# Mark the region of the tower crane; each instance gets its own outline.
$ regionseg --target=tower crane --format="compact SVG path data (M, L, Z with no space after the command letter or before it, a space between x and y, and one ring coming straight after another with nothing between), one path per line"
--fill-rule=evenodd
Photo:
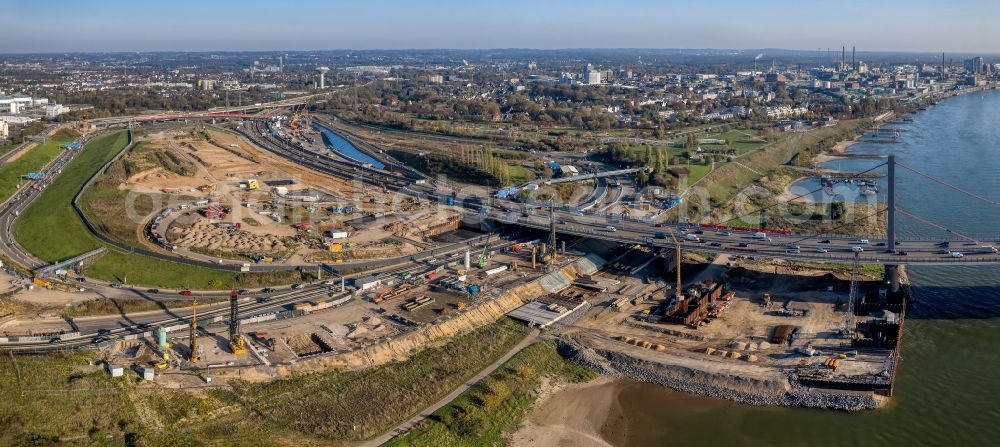
M843 333L846 337L851 337L855 330L854 320L854 303L857 298L858 286L857 281L860 268L860 253L855 252L852 268L851 279L849 290L847 311L845 317L845 323Z
M671 232L667 232L675 246L675 255L676 259L675 263L676 277L675 298L679 301L683 299L681 265L682 261L681 260L681 244L675 236L672 230Z
M197 334L197 319L196 306L197 302L196 298L192 298L192 309L190 329L190 337L189 348L190 350L189 359L192 364L200 362L200 357L198 353Z

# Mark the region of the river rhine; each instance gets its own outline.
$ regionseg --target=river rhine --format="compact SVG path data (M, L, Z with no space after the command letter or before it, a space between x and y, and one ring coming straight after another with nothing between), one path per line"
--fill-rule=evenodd
M854 414L799 408L759 408L671 391L659 386L636 382L624 386L602 432L615 445L644 446L682 445L785 446L972 446L999 445L1000 431L1000 266L909 267L914 294L905 328L904 345L895 394L890 405L882 410ZM914 116L913 122L896 126L905 129L898 144L857 144L848 152L896 154L898 161L933 175L989 199L1000 201L1000 91L987 91L952 98ZM897 169L897 205L909 212L963 234L980 235L996 242L1000 229L1000 205L985 203L902 169ZM899 215L899 237L922 235L945 237L946 233ZM848 171L871 164L872 160L861 160L836 166Z

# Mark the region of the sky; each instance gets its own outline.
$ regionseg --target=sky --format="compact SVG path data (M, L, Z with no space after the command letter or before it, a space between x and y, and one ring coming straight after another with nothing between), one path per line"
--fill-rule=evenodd
M718 48L722 49L773 48L810 50L855 45L859 50L1000 53L1000 0L782 0L570 0L266 0L199 0L0 0L0 53L123 51L194 51L477 48Z

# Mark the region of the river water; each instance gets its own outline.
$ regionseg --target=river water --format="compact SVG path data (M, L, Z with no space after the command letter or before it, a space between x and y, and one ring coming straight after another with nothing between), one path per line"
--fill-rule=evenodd
M636 382L623 387L603 433L617 445L640 446L691 445L776 446L973 446L1000 445L1000 266L908 267L914 293L904 333L902 358L893 399L886 409L855 414L802 408L761 408L671 391L659 386ZM906 129L897 144L857 144L848 152L897 154L897 161L990 199L1000 201L1000 91L987 91L952 98L914 116L914 122L895 126ZM985 203L908 171L897 168L897 205L909 212L963 234L977 235L997 241L1000 206ZM942 231L903 216L897 216L899 236L947 236ZM872 165L871 159L830 164L854 173Z
M381 162L357 148L351 142L339 135L324 127L314 123L314 128L320 131L327 147L344 157L358 162L371 164L375 169L384 169L385 165Z

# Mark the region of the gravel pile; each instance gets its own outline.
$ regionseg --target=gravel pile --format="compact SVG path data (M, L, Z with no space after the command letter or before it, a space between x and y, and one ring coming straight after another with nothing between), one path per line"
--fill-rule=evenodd
M797 406L854 411L877 409L880 403L870 394L865 395L831 392L771 381L754 380L702 371L674 365L666 365L635 358L619 352L609 351L597 351L572 340L558 339L559 352L569 360L611 377L624 377L661 385L681 391L740 402L745 404L764 406Z

